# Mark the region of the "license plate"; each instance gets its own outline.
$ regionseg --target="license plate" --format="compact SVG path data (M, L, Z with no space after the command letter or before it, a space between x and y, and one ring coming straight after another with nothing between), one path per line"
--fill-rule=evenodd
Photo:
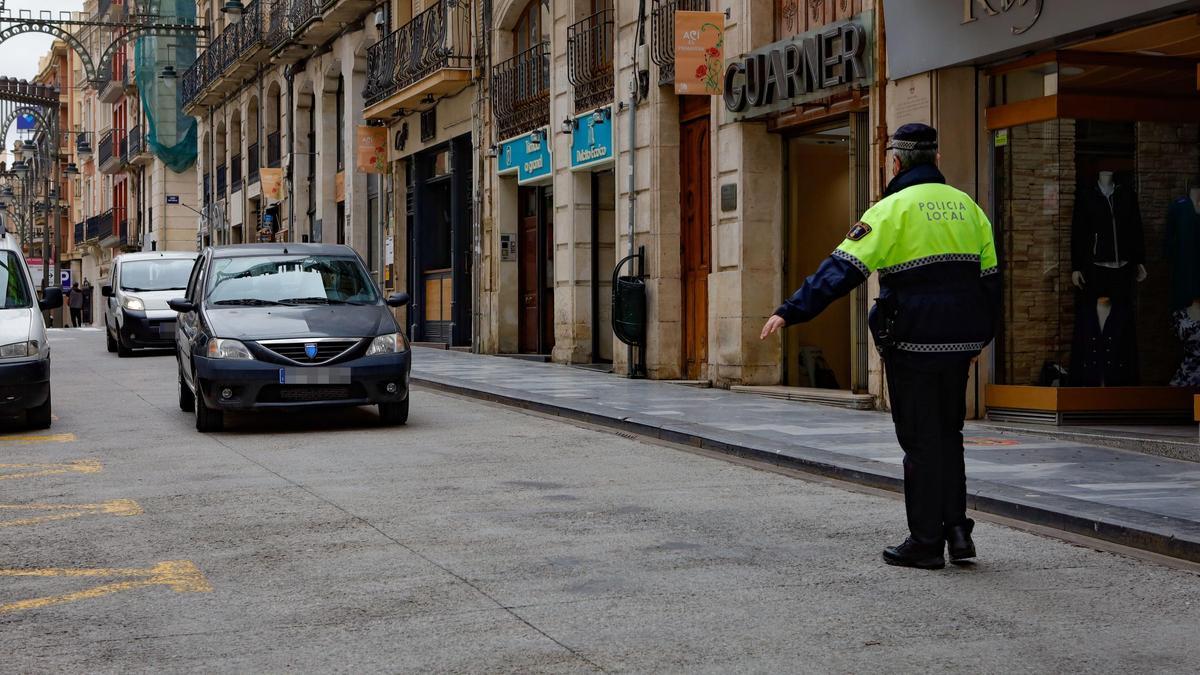
M294 368L280 368L279 373L279 384L351 384L351 372L349 368L322 367L313 367L300 369Z

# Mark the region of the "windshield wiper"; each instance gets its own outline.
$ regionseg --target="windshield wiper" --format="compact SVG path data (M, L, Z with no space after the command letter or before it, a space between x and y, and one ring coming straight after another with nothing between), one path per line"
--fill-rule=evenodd
M324 297L315 297L293 298L286 299L278 301L281 304L290 305L313 304L342 305L360 305L363 303L352 302Z
M237 299L229 299L216 301L211 304L218 305L229 305L252 306L264 306L279 305L283 303L268 300L251 298L241 298Z

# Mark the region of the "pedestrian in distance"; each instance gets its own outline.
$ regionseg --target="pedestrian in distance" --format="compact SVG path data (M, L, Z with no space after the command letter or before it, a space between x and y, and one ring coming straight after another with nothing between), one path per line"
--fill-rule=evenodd
M991 224L981 208L966 194L948 185L938 168L938 136L936 130L924 124L906 124L897 130L888 146L893 177L880 200L850 230L845 240L767 321L760 336L763 340L787 326L812 320L835 300L848 294L878 270L881 291L868 321L876 345L883 357L894 425L904 454L904 489L909 535L900 545L885 548L882 555L888 564L929 569L943 568L947 545L952 562L966 561L976 556L972 535L974 522L967 517L963 436L969 368L993 337L1001 303L1001 279Z
M77 328L81 327L84 302L84 293L77 281L72 286L68 294L68 305L73 327Z

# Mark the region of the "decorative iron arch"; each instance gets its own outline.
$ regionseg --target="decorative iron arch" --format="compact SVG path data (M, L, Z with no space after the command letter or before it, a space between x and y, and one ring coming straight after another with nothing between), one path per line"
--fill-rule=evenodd
M28 18L7 25L0 29L0 44L18 35L30 33L41 33L49 35L61 40L69 45L79 56L89 80L96 81L97 72L91 56L86 47L75 35L50 21L33 18Z
M10 111L4 118L2 122L3 126L0 129L0 148L7 148L7 135L9 130L16 121L18 116L22 114L32 114L36 117L39 129L45 133L51 133L51 126L48 119L41 109L31 106L17 106Z
M146 37L179 37L189 35L203 34L205 29L197 25L188 23L170 24L147 24L132 28L123 33L113 36L112 41L102 54L98 67L98 73L108 73L118 50L135 39ZM101 76L100 80L93 78L93 81L105 81L110 78Z

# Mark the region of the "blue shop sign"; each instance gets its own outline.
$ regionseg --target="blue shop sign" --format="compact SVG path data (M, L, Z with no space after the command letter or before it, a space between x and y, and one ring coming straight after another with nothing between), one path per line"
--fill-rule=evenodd
M498 156L498 175L516 174L520 185L536 184L551 181L553 174L553 165L548 128L544 127L527 134L504 141L500 144Z
M607 106L574 118L572 132L571 155L571 171L600 170L611 166L614 160L613 124L611 107Z

